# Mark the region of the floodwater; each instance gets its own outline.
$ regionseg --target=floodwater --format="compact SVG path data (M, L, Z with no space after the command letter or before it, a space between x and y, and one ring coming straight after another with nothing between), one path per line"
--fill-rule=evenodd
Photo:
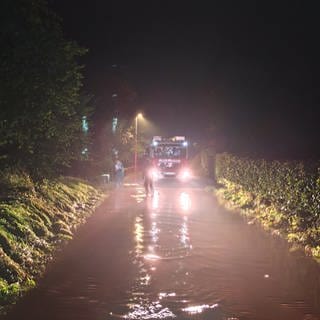
M49 267L38 288L33 290L15 306L6 319L55 319L92 320L115 319L185 319L242 320L246 319L263 320L309 320L320 319L320 278L319 265L299 252L290 253L286 243L249 224L236 213L228 211L219 205L214 196L204 191L202 181L196 181L186 184L181 184L172 179L158 183L156 194L146 199L141 184L131 184L115 191L79 231L75 238Z

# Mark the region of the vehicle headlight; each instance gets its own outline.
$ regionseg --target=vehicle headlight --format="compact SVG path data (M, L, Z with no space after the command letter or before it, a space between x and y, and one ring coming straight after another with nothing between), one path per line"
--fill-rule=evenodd
M192 175L190 169L186 168L182 169L179 175L180 179L185 180L186 180L190 179Z

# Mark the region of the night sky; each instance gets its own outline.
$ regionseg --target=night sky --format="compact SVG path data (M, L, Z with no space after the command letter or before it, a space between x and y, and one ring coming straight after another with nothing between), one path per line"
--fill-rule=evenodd
M316 7L305 1L211 1L210 5L205 1L150 1L146 2L91 0L49 0L50 5L63 20L63 29L66 37L89 49L87 56L81 61L85 66L85 89L96 97L97 104L111 110L111 94L121 86L125 85L125 90L121 91L124 106L119 102L121 116L131 115L137 110L143 110L145 115L168 134L184 134L195 140L211 137L222 150L275 157L285 157L298 158L320 156L319 135L320 72L319 25Z

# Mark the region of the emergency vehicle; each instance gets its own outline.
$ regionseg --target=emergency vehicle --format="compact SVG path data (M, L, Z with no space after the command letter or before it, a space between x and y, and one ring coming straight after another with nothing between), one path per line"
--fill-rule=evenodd
M156 174L157 178L168 177L175 177L180 178L184 180L190 178L191 174L188 165L188 142L184 136L175 136L170 138L166 138L159 136L154 136L151 144L149 148L149 156L153 164Z

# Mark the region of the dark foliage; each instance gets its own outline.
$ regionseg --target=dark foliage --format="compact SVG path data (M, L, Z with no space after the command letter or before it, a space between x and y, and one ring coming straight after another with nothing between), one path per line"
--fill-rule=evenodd
M316 162L309 163L305 162L283 162L275 161L255 160L247 158L240 158L227 154L222 154L217 157L217 175L219 179L225 179L243 187L247 191L254 195L259 197L261 202L273 204L280 212L285 213L290 224L294 223L297 230L303 231L307 229L312 229L319 230L320 224L320 164Z
M81 86L81 67L77 62L77 58L86 52L75 43L65 40L62 34L59 18L49 10L44 0L3 0L0 5L0 151L0 163L2 167L7 167L13 164L27 170L35 177L41 177L60 172L74 159L80 157L83 144L83 135L81 129L81 117L85 114L87 105L80 103L79 93Z

